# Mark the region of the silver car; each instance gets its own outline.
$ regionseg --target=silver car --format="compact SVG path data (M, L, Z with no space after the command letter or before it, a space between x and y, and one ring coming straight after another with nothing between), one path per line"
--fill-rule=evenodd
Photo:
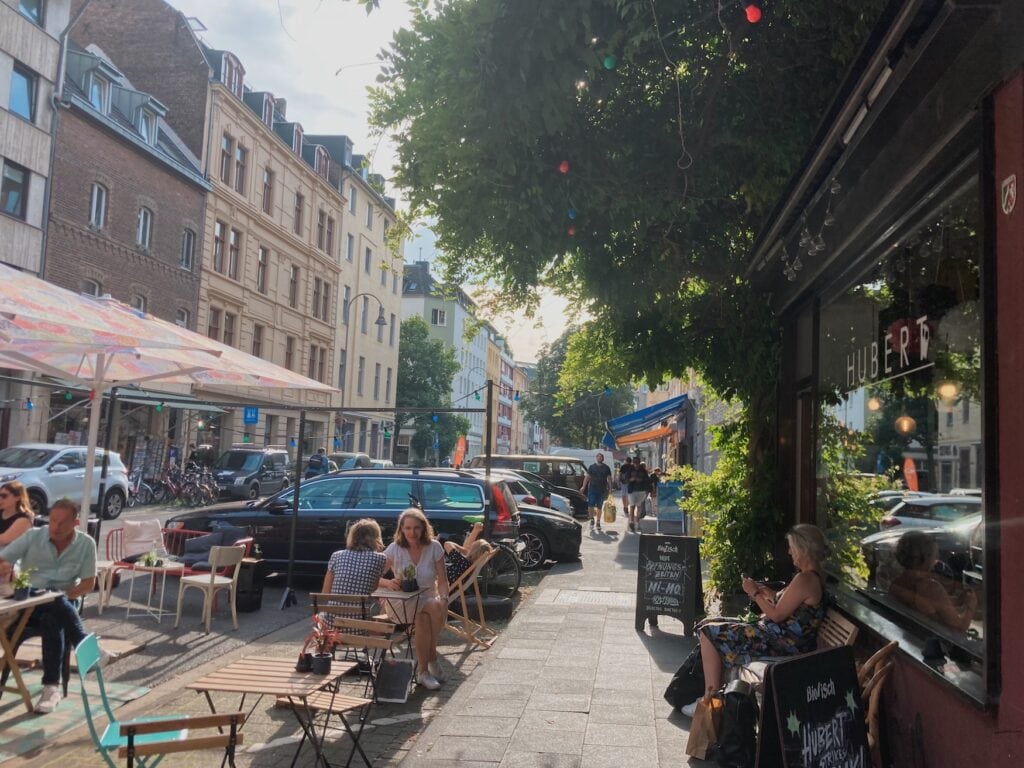
M86 446L76 446L42 443L23 443L0 450L0 484L17 480L26 486L33 510L38 514L45 513L54 501L65 497L81 505L84 484L87 450ZM110 452L109 457L102 516L107 519L117 518L123 509L128 495L127 471L118 453ZM97 505L102 465L103 450L96 448L91 505Z
M973 496L931 495L925 496L904 497L902 501L891 509L880 521L880 530L886 530L898 526L924 528L934 528L956 523L968 515L982 511L982 498Z

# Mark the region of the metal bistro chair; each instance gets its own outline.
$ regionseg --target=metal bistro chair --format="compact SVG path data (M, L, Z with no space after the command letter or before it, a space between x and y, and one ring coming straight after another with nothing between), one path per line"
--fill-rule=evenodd
M119 768L110 755L116 749L118 759L127 759L128 768L154 768L165 754L210 749L224 749L222 768L226 764L234 767L235 747L243 743L243 734L239 732L247 716L241 712L199 716L153 716L122 722L116 719L110 707L99 662L99 646L95 635L89 634L75 650L84 712L93 743L108 768ZM90 673L94 673L103 712L93 711L87 689L87 678ZM229 727L229 732L203 736L191 736L191 730ZM108 723L101 734L94 719L100 717L105 712Z
M242 560L245 554L245 546L211 546L209 560L211 569L208 575L183 576L180 581L175 627L179 627L184 595L189 587L200 589L204 593L203 614L205 633L209 634L214 598L219 589L228 591L234 629L238 629L236 598L238 580ZM231 577L219 574L223 572L232 572Z

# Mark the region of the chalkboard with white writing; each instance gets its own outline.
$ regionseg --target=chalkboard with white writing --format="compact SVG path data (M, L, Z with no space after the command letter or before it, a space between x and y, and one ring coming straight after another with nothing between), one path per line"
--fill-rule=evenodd
M756 767L761 768L871 768L870 755L867 743L865 718L852 647L844 646L799 656L791 660L770 664L766 673Z
M650 621L653 626L657 626L657 616L662 615L675 617L684 624L687 634L692 635L695 619L703 614L703 600L699 548L699 538L658 534L642 534L640 538L637 583L635 625L637 630L642 630L646 621Z

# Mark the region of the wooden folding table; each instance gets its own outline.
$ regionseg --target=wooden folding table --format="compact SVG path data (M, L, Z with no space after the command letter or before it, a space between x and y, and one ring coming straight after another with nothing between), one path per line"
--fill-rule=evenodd
M323 742L326 726L318 737L314 721L316 712L325 710L323 699L336 693L340 677L356 667L357 663L334 661L329 675L295 671L296 658L272 658L250 655L234 661L222 668L190 683L187 687L202 693L206 698L211 712L217 713L211 692L237 693L242 696L237 711L244 711L246 696L255 695L256 700L247 714L247 723L262 697L270 695L287 702L294 713L305 737L299 744L295 757L296 761L306 738L310 740L316 753L315 765L330 766L323 754ZM358 746L357 738L343 719L346 729Z
M18 645L32 612L37 606L53 602L61 593L48 591L22 600L15 600L8 598L0 598L0 645L3 651L3 657L0 661L0 675L9 668L15 685L4 685L1 690L5 692L16 692L20 694L28 712L32 713L34 709L30 694L24 682L13 651Z

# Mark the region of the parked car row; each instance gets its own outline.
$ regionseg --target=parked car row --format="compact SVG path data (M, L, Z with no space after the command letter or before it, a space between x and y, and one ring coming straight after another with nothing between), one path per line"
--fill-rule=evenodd
M386 541L393 537L398 517L410 504L420 506L437 531L461 539L471 526L466 517L488 513L492 522L492 538L510 540L522 538L525 545L521 554L524 567L539 567L545 560L578 558L582 529L578 522L561 513L538 506L517 503L506 480L494 475L489 481L476 473L455 470L360 469L340 471L301 482L295 541L295 567L298 572L321 575L332 552L343 548L348 524L365 516L378 521ZM288 564L294 488L286 488L264 500L220 504L176 515L168 520L167 526L208 531L219 525L246 526L271 567L281 568Z

